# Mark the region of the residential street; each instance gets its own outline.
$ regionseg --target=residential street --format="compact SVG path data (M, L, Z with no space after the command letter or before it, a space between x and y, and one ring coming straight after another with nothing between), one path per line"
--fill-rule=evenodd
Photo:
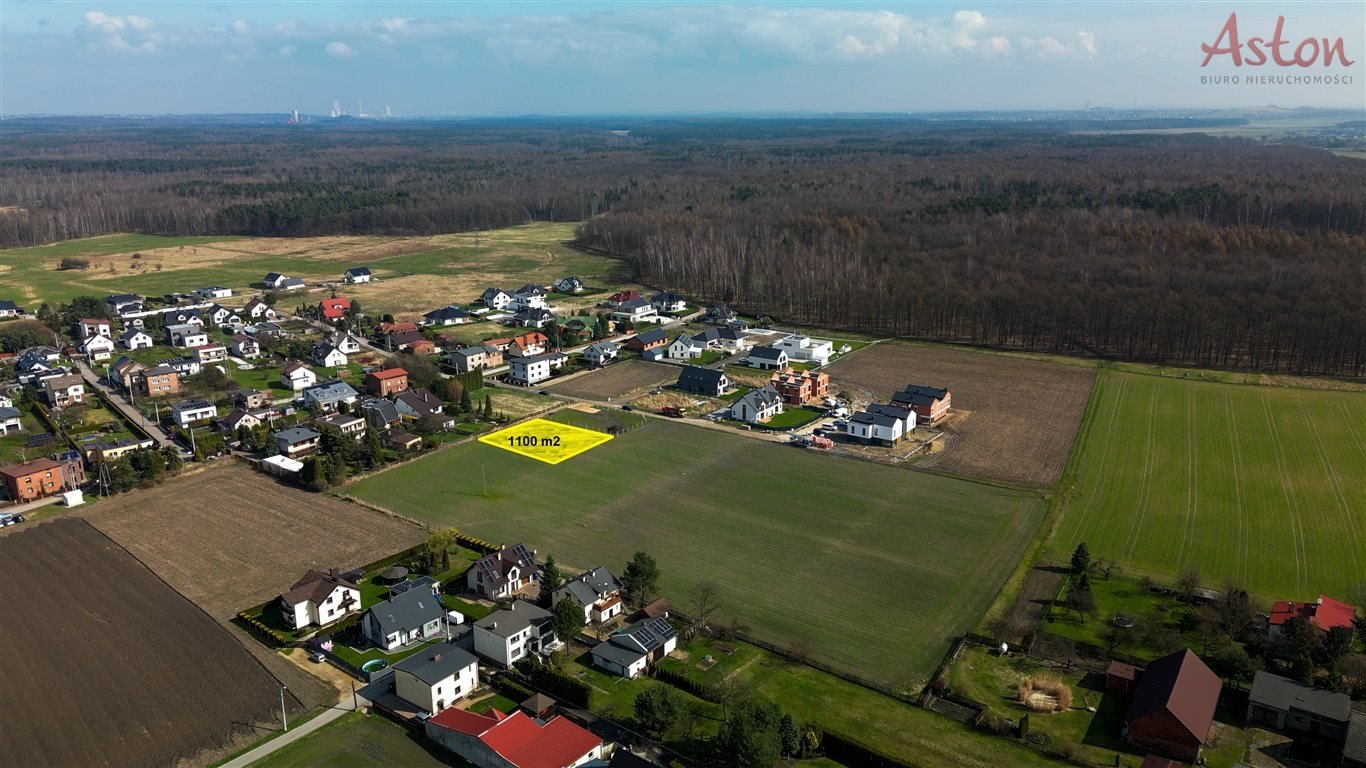
M151 436L158 448L173 447L181 453L186 454L173 440L166 436L160 427L147 418L134 406L129 403L111 387L104 384L85 361L77 359L75 363L86 383L102 392L113 406L117 408L126 419L135 423Z
M348 693L333 706L318 716L261 745L222 764L221 768L244 768L328 724L342 716L353 711L352 696ZM360 707L368 707L371 702L358 694Z

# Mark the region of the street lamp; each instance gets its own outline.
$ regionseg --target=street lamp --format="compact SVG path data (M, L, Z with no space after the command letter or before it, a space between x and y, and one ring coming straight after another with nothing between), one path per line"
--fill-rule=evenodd
M284 695L287 687L281 683L280 690L281 709L283 729L286 733L288 729L287 716L285 706L285 699Z

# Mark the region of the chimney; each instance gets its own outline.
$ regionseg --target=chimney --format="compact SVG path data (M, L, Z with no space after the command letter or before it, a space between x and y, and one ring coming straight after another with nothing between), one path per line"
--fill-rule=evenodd
M432 657L432 661L437 662L435 661L439 661L441 658L441 654L438 652L439 653L435 653Z

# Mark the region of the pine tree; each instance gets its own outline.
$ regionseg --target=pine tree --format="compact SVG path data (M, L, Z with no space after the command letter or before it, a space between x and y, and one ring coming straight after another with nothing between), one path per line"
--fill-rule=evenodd
M565 582L564 576L560 570L553 555L549 555L541 570L540 585L537 602L542 608L550 608L552 604L554 591L558 590Z
M782 754L788 756L797 756L801 748L800 733L791 715L783 715L779 725L779 734Z
M462 413L470 413L473 409L472 399L467 388L462 390L460 397L459 408Z
M1086 572L1089 568L1091 559L1088 547L1085 542L1081 542L1074 551L1071 558L1071 566L1073 574L1080 574Z
M494 414L490 395L485 395L483 408L484 412L484 419L492 419Z

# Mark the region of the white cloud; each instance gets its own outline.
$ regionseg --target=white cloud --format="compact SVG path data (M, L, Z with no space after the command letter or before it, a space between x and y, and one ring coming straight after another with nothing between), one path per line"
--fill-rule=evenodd
M985 50L989 56L998 57L1006 57L1011 53L1012 49L1011 41L1007 37L1001 36L992 36L986 43Z
M277 52L278 56L287 58L292 56L295 52L295 47L291 45L286 45L279 48Z
M327 55L336 58L353 58L357 55L357 51L349 45L345 43L337 41L333 41L326 44L324 50Z
M1088 55L1097 55L1096 40L1096 36L1092 33L1085 31L1078 31L1076 35L1076 41L1080 48Z
M241 19L232 21L231 28L234 33L240 35L246 35L250 33L252 28L251 24L245 20Z

